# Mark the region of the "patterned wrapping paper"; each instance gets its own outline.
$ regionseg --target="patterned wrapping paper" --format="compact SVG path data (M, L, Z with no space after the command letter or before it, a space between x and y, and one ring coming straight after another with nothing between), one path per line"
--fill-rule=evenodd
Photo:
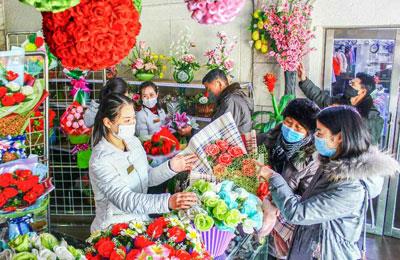
M217 257L223 255L226 250L228 247L231 240L236 236L235 233L220 230L214 226L208 231L204 232L200 232L202 239L203 242L207 251L209 252L212 257Z
M3 155L7 153L12 154L14 154L16 158L14 159L22 159L26 158L25 147L26 136L24 135L20 135L18 136L8 136L4 138L0 138L0 162L3 163Z
M207 159L207 156L205 152L205 147L209 144L216 141L216 140L223 139L227 140L230 145L235 145L241 147L244 152L246 149L238 129L234 121L232 114L230 112L223 115L208 125L204 128L198 133L192 137L187 147L181 154L185 154L196 153L199 158L198 162L192 170L190 177L190 182L192 183L199 179L204 179L208 181L215 181L212 169Z

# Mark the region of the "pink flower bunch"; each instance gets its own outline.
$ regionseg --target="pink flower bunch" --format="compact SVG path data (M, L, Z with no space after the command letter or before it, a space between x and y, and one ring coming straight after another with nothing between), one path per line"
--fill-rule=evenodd
M234 19L239 13L244 6L246 0L185 0L188 9L192 14L192 18L201 24L224 24L233 21Z
M302 3L302 0L295 0L290 3L290 5L287 0L281 5L271 5L268 7L264 8L265 13L268 18L268 23L265 27L271 39L276 44L272 44L272 51L269 52L269 55L275 57L280 66L286 71L295 71L300 63L303 57L313 50L307 46L310 40L314 38L314 34L308 27L312 9L312 6L306 3Z
M80 127L85 128L83 117L83 107L81 106L77 106L76 108L72 108L70 112L70 114L68 114L67 119L66 125L69 127L72 127L73 129L77 129Z
M219 42L215 49L207 50L204 54L208 59L206 66L210 70L217 68L223 70L226 74L230 74L233 70L235 62L229 57L237 44L237 40L235 39L230 43L228 36L223 32L218 32L217 35Z
M185 62L190 64L195 62L196 61L196 57L194 55L190 54L186 54L182 56L182 60Z

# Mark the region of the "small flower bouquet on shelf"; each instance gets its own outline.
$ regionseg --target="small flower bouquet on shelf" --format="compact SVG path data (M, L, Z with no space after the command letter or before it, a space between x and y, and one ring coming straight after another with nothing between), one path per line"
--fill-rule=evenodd
M182 150L186 147L187 143L186 137L182 136L179 136L178 131L179 129L183 129L190 126L193 129L197 129L200 127L199 126L196 122L196 121L189 117L187 115L185 112L181 113L177 112L171 117L167 117L166 127L167 126L168 126L171 132L175 134L179 139L181 147Z
M114 224L105 230L100 232L93 233L87 241L89 245L86 249L86 257L88 260L93 259L125 259L129 260L144 259L166 259L187 260L191 259L196 260L210 260L211 258L207 251L205 250L200 237L196 231L189 222L185 222L174 216L160 217L150 222L134 221L127 223Z
M50 178L47 177L47 168L45 165L38 163L38 156L22 159L0 165L0 214L4 217L17 217L32 213L39 208L41 208L48 203L47 196L54 188Z
M5 163L19 159L25 159L26 157L25 149L26 147L25 143L26 141L26 136L24 135L20 135L16 136L9 136L2 138L0 138L0 161L1 163Z
M12 240L8 243L9 248L0 253L0 259L11 259L15 260L32 259L67 259L82 260L86 259L82 251L71 246L67 244L66 240L59 241L56 237L51 234L47 233L43 233L39 235L34 233L17 236L17 237Z
M206 92L197 94L194 98L196 115L202 117L206 117L208 118L213 116L216 106L216 104L209 99L209 94L206 90Z
M159 165L168 160L177 154L180 150L180 145L179 141L171 132L167 127L162 127L162 129L158 132L153 135L150 140L144 141L143 146L148 157L150 163L153 168Z
M224 181L218 184L211 183L203 180L199 180L186 190L194 192L200 197L200 205L185 211L179 211L178 214L181 219L187 219L193 222L195 227L201 234L204 243L208 252L214 257L221 256L226 250L230 242L235 236L235 232L240 226L240 230L247 234L252 234L257 230L261 228L262 224L263 214L261 206L261 200L254 195L248 192L244 189L236 185L231 181Z
M84 113L84 107L80 105L77 101L74 101L66 110L63 114L60 119L60 125L62 129L68 136L68 138L71 144L84 144L89 143L91 131L91 129L86 127L84 123L83 117Z

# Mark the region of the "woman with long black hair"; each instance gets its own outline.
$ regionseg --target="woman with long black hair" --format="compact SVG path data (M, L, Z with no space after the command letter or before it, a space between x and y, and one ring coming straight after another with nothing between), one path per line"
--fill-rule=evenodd
M364 228L365 233L366 215L369 200L379 195L383 185L384 177L392 175L400 169L397 161L379 151L370 145L370 137L361 117L355 108L348 106L337 106L327 108L321 111L317 117L317 126L315 136L315 146L319 154L319 159L310 164L304 171L315 171L315 174L308 188L301 197L295 195L281 175L266 167L261 167L260 174L261 178L268 180L273 201L280 211L281 215L290 223L296 225L288 256L289 260L299 259L306 260L318 259L329 260L361 259L362 255L357 243Z
M197 159L196 155L177 156L156 168L149 167L146 154L138 138L134 136L135 132L135 115L133 101L124 95L116 94L111 94L102 100L96 118L93 133L93 139L94 145L89 168L89 172L96 203L96 216L92 224L91 231L101 230L114 223L125 222L132 220L148 220L148 214L159 214L166 213L173 209L188 209L197 202L195 194L186 192L173 194L147 194L148 187L157 185L173 177L179 172L190 171Z

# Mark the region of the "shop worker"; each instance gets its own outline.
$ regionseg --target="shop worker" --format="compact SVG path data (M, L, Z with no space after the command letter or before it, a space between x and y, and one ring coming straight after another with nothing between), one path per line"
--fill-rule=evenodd
M314 173L312 172L305 172L304 170L312 161L315 150L314 143L314 134L316 126L316 117L320 110L315 103L308 99L300 98L293 100L288 104L283 112L284 121L266 134L257 135L257 145L265 145L268 151L269 157L269 164L275 172L280 173L294 193L301 196L309 185ZM279 216L269 241L270 247L269 254L278 259L284 259L287 254L287 249L291 242L294 226L289 224L283 218ZM268 214L265 214L264 223L263 227L259 233L259 237L265 237L271 230L266 227L272 227L267 223Z
M298 68L299 85L305 96L317 103L317 105L323 108L328 106L341 104L354 106L363 118L371 136L371 143L375 145L379 144L382 132L384 121L376 107L374 106L371 94L376 89L374 78L368 74L362 73L357 73L356 77L352 80L351 80L349 85L345 87L343 95L331 96L319 88L310 80L306 76L305 70L302 64Z
M160 214L167 213L171 210L188 209L197 202L196 194L188 192L171 194L147 194L148 187L157 185L171 178L180 172L190 171L197 159L196 155L177 156L156 168L149 167L146 154L139 139L135 135L135 113L133 100L121 94L110 94L102 100L95 121L93 132L94 146L89 168L90 179L94 194L96 205L96 215L91 227L92 232L104 229L111 224L128 222L132 220L149 220L148 214Z
M365 251L366 233L366 219L369 200L379 195L382 189L385 176L393 176L400 168L396 160L381 152L375 147L370 145L370 137L361 117L355 108L350 106L327 107L318 114L315 135L315 147L319 154L318 158L308 165L304 171L311 171L315 173L306 191L300 196L294 193L284 178L279 174L267 167L262 167L260 171L261 178L267 180L273 201L280 211L281 216L290 223L296 225L287 260L310 260L314 259L335 260L366 259L365 255L360 251L358 244L361 234L363 234L363 247Z
M137 112L136 119L137 119L136 130L137 136L141 137L150 136L157 132L161 129L161 126L165 125L166 117L166 113L161 107L158 100L159 93L158 88L152 81L148 81L142 83L139 88L139 92L143 105L141 111Z
M112 79L108 80L105 86L101 89L99 97L99 101L100 103L102 99L110 94L114 93L129 96L129 88L127 82L121 78L114 78ZM93 127L96 115L98 110L99 104L99 103L94 100L91 100L90 104L84 114L84 122L86 126L90 128Z

